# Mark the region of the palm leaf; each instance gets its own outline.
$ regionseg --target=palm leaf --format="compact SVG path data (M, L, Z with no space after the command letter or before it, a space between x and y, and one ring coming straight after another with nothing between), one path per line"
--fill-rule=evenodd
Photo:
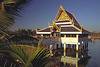
M20 9L21 11L23 7L31 1L29 0L0 0L0 35L2 36L3 35L7 35L6 32L7 34L7 29L12 25L15 23L16 17L16 16L20 16Z
M9 56L15 58L13 59L17 59L24 64L25 67L32 66L33 64L34 67L43 66L45 65L46 61L48 58L50 54L49 55L49 50L45 48L47 47L43 45L42 44L42 40L38 40L41 42L39 42L37 47L26 45L6 45L1 47L3 48L0 48L0 53L2 53ZM30 55L27 54L30 52Z

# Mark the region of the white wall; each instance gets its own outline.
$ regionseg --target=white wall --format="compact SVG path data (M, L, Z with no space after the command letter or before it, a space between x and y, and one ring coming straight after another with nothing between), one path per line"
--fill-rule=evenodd
M61 42L64 44L77 44L78 42L78 37L61 37Z

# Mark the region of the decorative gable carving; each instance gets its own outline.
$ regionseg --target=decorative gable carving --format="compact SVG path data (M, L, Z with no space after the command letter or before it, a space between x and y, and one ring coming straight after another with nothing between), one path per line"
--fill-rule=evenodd
M68 20L68 17L67 16L63 11L58 19L59 20Z

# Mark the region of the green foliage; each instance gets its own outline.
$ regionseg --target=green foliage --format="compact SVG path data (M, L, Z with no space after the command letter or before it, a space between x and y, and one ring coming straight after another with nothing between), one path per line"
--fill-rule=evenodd
M18 34L16 35L32 35L36 33L34 33L35 31L30 30L32 29L22 29L24 28L20 29L19 27L19 29L14 32Z
M23 64L25 66L23 67L28 67L30 65L34 67L38 67L36 66L40 67L43 66L41 67L45 66L46 63L49 58L48 58L50 54L49 55L49 50L47 49L46 48L43 44L42 46L42 39L40 39L37 47L26 45L6 45L1 47L3 48L0 48L0 53L1 53L8 56L14 58L12 59L16 59L14 60L19 63L19 62Z
M16 17L17 16L21 16L19 14L21 9L22 11L23 7L24 6L30 2L30 0L0 0L0 36L5 35L7 35L7 33L6 33L8 28L13 24L15 23Z

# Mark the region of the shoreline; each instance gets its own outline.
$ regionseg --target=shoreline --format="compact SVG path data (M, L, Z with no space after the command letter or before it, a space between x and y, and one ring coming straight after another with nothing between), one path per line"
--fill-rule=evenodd
M100 36L88 36L88 39L100 39Z

